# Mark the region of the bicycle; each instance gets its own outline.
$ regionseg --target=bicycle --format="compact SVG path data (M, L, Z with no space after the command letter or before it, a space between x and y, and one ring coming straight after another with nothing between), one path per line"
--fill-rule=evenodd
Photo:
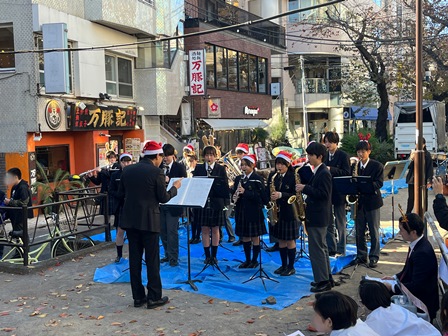
M75 251L87 248L95 245L94 241L88 236L81 233L73 232L73 235L66 236L60 227L61 223L58 214L53 213L45 218L46 221L50 220L53 222L54 226L53 230L49 233L43 243L37 248L29 252L28 255L29 264L35 263L39 262L42 255L47 248L50 247L50 255L52 259L62 255L75 252ZM22 237L23 235L23 231L11 231L8 235L6 232L6 228L4 223L2 223L0 229L0 242L6 240L8 244L12 244L10 249L0 260L0 261L15 264L23 264L24 260L24 250Z

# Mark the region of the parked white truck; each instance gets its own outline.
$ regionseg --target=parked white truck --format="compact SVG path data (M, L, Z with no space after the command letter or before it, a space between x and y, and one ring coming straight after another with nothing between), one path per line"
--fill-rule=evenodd
M416 136L416 105L415 101L408 101L406 102L396 102L394 105L394 146L395 157L399 159L403 159L408 157L411 151L415 148ZM446 141L446 125L445 104L437 101L423 101L423 136L426 141L426 146L428 151L433 154L445 150L447 146Z

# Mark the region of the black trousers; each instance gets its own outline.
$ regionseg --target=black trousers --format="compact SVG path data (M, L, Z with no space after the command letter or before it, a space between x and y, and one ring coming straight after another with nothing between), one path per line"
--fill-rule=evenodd
M142 267L142 260L143 252L145 252L144 260L146 264L148 281L147 286L148 292L147 296L148 300L156 301L162 298L162 285L160 275L159 234L152 232L133 229L126 229L128 241L129 241L129 254L130 276L133 299L135 300L139 300L145 297L145 290L142 281L141 273Z
M408 197L406 213L411 213L414 207L414 200L415 196L414 191L414 184L408 184ZM423 210L426 211L427 211L428 207L428 190L426 190L425 197L425 202Z

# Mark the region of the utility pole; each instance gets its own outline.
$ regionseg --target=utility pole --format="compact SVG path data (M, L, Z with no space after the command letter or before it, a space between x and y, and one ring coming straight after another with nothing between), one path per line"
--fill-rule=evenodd
M422 54L423 35L422 31L423 29L422 0L416 0L416 29L415 33L416 57L416 142L417 148L414 160L415 160L414 171L414 211L423 219L424 211L423 207L426 191L426 185L424 169L423 133L423 77Z
M304 66L304 60L303 55L300 56L301 72L302 76L301 81L302 95L303 121L304 143L303 147L306 148L309 142L308 120L307 114L305 90L306 90L306 82Z

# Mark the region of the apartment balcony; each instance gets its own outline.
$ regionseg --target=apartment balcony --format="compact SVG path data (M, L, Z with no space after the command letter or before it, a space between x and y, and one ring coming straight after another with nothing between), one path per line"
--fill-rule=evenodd
M156 35L156 12L154 6L154 0L128 0L124 1L110 0L84 0L85 12L85 19L101 24L128 34L132 34L142 38Z
M188 20L204 22L219 27L223 27L250 21L254 21L262 18L258 16L227 3L221 0L188 0L185 2L186 28L188 25ZM240 27L238 33L248 37L271 45L282 50L286 49L285 28L270 21L266 21L257 24Z
M305 87L306 101L307 107L312 108L327 108L336 107L340 105L341 84L339 80L330 80L319 78L307 78L305 81ZM300 79L295 82L296 86L295 106L299 108L303 108L302 91L302 84Z

